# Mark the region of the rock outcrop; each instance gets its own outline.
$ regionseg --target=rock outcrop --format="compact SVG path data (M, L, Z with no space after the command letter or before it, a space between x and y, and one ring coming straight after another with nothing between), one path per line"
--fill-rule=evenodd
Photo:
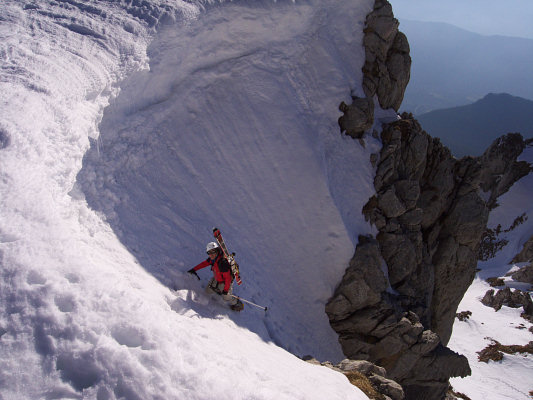
M445 347L449 339L459 303L475 275L481 239L492 245L492 236L486 230L489 210L496 206L498 197L509 189L513 183L531 171L529 163L516 161L526 144L520 134L508 134L495 141L481 157L454 158L446 147L423 131L420 125L411 115L403 114L400 120L384 126L381 134L382 146L381 153L372 155L371 160L376 169L374 184L376 193L363 208L364 215L378 230L376 237L359 237L359 243L342 280L326 307L326 312L347 357L356 360L366 360L385 368L389 377L402 385L407 399L444 399L448 390L450 377L471 374L467 359ZM339 120L340 130L355 138L361 138L373 123L373 102L378 101L381 108L399 110L409 78L411 61L407 39L398 29L399 22L394 18L391 5L385 0L375 0L373 11L367 16L364 41L366 59L363 69L363 88L366 98L352 97L352 105L341 104L340 109L344 114ZM481 253L490 253L490 249L482 248Z
M365 132L373 126L374 118L374 104L371 98L362 98L352 97L352 104L348 105L342 102L338 109L345 114L340 117L338 121L341 131L354 138L362 138Z
M360 388L368 397L373 399L394 400L403 400L405 396L403 389L399 384L391 379L387 378L387 372L384 368L363 360L354 360L346 359L335 365L329 362L321 363L312 357L308 356L303 359L312 364L325 366L338 372L342 373L347 376L351 383Z
M528 292L524 292L518 289L514 290L514 291L508 287L499 290L495 293L494 289L488 290L481 301L484 305L494 308L498 312L503 305L514 308L523 307L524 312L520 315L524 318L532 322L533 322L533 302Z
M406 36L398 30L399 23L393 14L392 7L387 0L376 0L372 12L367 15L364 33L365 63L362 69L363 75L363 89L366 97L360 98L352 95L352 104L348 105L343 102L339 108L344 115L338 120L341 131L355 138L361 138L365 132L372 127L374 120L374 97L378 101L381 108L399 110L410 76L411 58L409 54L410 50Z
M525 161L517 161L517 157L521 154L525 147L533 141L531 140L524 140L521 134L517 133L510 133L495 140L480 158L480 160L484 167L481 179L481 189L485 192L491 193L487 203L490 210L497 206L497 198L508 191L512 184L521 178L533 171L533 167Z
M509 227L505 229L499 224L493 228L487 228L484 232L482 236L478 258L482 261L486 261L497 256L495 255L510 243L505 237L505 234L511 232L520 225L527 221L528 218L525 212L517 217ZM514 257L511 262L516 263L524 262L529 260L529 257L533 256L533 237L528 242L524 244L522 251Z
M345 275L334 296L326 308L332 326L339 334L339 339L345 354L348 358L368 360L385 368L389 377L402 385L408 399L438 399L443 398L448 388L448 377L453 376L466 376L471 372L466 358L453 352L442 345L437 334L424 328L417 314L408 310L407 306L401 303L406 300L389 288L387 280L387 267L381 255L379 243L375 238L360 237L356 252Z
M377 236L382 256L388 268L389 283L407 307L418 315L423 325L438 334L443 343L447 343L458 303L474 278L479 242L488 218L488 209L477 192L480 186L483 168L479 160L472 158L456 160L438 139L431 138L410 115L403 114L403 119L386 127L382 133L383 145L374 183L377 195L365 207L365 216L380 230Z
M511 277L516 281L521 282L533 284L533 263L531 263L521 268L517 271L512 273Z
M411 59L409 53L409 46L406 36L398 30L399 22L394 17L391 5L385 0L376 0L373 11L366 17L366 26L364 31L365 61L363 69L363 88L366 96L371 99L376 94L382 109L392 108L397 111L401 104L410 75Z
M516 159L526 145L521 136L507 135L497 141L479 158L467 157L457 160L439 140L429 136L411 115L403 114L401 120L385 126L381 134L382 145L374 183L376 193L363 208L364 215L379 231L376 237L360 237L354 256L341 282L325 308L332 326L338 333L343 350L348 358L368 360L387 369L389 377L402 385L408 399L443 399L447 390L449 377L470 375L467 359L447 348L459 302L475 276L480 241L488 220L489 204L494 204L498 196L510 187L530 166L517 164ZM491 193L487 202L479 195L480 189ZM496 174L502 179L494 180Z
M533 236L531 236L524 245L521 251L513 258L512 262L516 263L527 262L532 262L533 260ZM516 279L519 280L521 279Z

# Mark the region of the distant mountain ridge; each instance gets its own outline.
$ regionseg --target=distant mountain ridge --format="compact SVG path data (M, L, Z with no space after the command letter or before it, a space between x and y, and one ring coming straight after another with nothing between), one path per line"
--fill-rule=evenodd
M507 133L514 132L520 133L525 137L533 137L533 101L503 93L498 94L490 93L480 100L470 105L431 111L417 117L425 130L434 137L439 137L444 144L449 147L455 157L470 155L478 156L497 138Z
M513 0L511 8L504 2L497 0L450 0L445 2L433 1L391 0L395 12L396 18L401 19L418 20L434 22L446 22L483 35L501 35L533 39L533 32L531 28L531 0Z
M533 39L499 36L483 36L446 23L424 22L408 20L400 20L400 28L406 35L409 41L410 53L412 60L411 77L400 111L412 112L417 116L432 110L469 104L481 98L488 93L507 93L529 99L533 99L533 75L530 70L533 63Z

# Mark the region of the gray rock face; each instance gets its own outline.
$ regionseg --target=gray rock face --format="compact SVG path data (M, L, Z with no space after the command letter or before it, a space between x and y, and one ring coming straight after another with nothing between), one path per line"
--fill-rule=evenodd
M470 369L467 359L447 348L458 305L474 277L482 234L486 231L489 210L495 206L497 198L508 190L514 182L531 171L531 165L515 160L527 144L519 134L509 134L495 141L481 157L457 159L436 139L429 136L411 115L403 114L401 120L384 126L381 134L382 148L379 155L374 154L371 160L376 169L374 184L376 193L363 208L363 215L379 230L376 238L360 237L355 253L343 278L326 307L326 311L346 356L353 360L365 360L387 369L387 377L401 384L407 399L444 399L449 385L449 377L470 375ZM344 116L339 119L341 130L358 139L373 124L372 99L376 98L383 109L399 109L409 77L411 61L407 39L398 29L399 25L387 0L375 0L373 11L367 16L364 41L366 59L363 69L363 88L366 99L353 98L353 105L340 104ZM480 190L490 193L487 202L479 196ZM378 387L380 378L373 378Z
M387 373L385 369L367 361L361 360L355 360L345 359L340 362L336 367L345 372L347 372L355 370L367 376L374 374L384 377L386 377Z
M494 208L497 205L496 200L511 187L514 182L533 171L533 167L524 161L517 161L517 157L521 154L527 144L532 142L532 139L525 141L520 133L510 133L495 140L480 158L485 167L482 174L482 190L490 193L490 197L487 203L490 209Z
M402 387L397 383L380 375L374 374L369 377L370 382L377 388L378 392L387 396L392 400L400 400L404 399L405 395Z
M512 262L518 263L523 262L529 262L533 261L533 235L524 245L522 249L519 254L518 254L513 258ZM521 279L515 279L513 275L513 277L514 279L519 280ZM529 281L525 281L523 282L527 282Z
M352 97L352 105L346 105L343 101L339 107L339 110L345 114L340 117L338 121L341 131L354 138L362 138L363 134L373 126L374 118L374 104L371 98L362 98Z
M339 108L344 114L339 120L341 131L355 138L361 138L365 132L372 127L374 120L374 95L383 109L392 108L397 111L400 106L410 77L411 59L409 53L409 45L406 36L398 30L399 22L394 17L391 6L387 0L375 0L373 11L367 15L364 40L365 52L365 63L362 70L363 74L363 88L366 98L352 97L352 104L348 105L343 102Z
M367 16L364 40L366 61L363 70L363 87L366 97L371 98L376 94L382 109L392 108L396 110L400 107L410 76L411 59L409 53L409 44L404 34L398 31L399 22L394 17L391 5L385 0L376 0L373 11Z
M367 377L369 381L378 394L381 394L381 398L393 400L403 400L405 396L403 388L396 382L391 379L387 378L387 371L382 367L380 367L370 362L362 360L355 360L345 359L335 366L329 362L321 363L311 357L303 357L308 362L317 365L322 365L347 375L354 371Z
M420 358L413 369L411 371L417 375L413 374L406 377L402 380L402 384L405 389L405 394L407 399L444 399L449 386L448 379L443 377L450 376L459 376L464 377L465 371L470 371L467 359L459 355L443 345L439 344L430 356Z
M525 144L521 137L504 137L479 158L466 157L457 161L438 139L430 137L410 115L404 114L401 120L385 126L381 134L382 146L374 182L376 193L363 208L364 216L380 230L376 238L360 237L354 256L342 280L326 308L332 327L338 332L343 351L349 358L366 360L386 368L389 377L402 385L408 399L444 399L450 376L466 376L471 372L466 358L445 347L450 337L458 305L474 277L481 237L486 228L489 208L479 194L480 188L500 194L528 169L514 162ZM497 182L493 181L496 173L503 177Z
M529 293L517 289L513 291L507 287L506 288L499 290L495 293L494 289L488 290L481 301L485 305L494 308L496 311L500 310L503 305L514 308L524 307L524 312L522 316L530 320L533 316L533 302Z
M438 334L424 328L417 314L402 306L405 297L391 294L386 279L386 266L382 257L378 240L366 237L360 237L356 252L342 281L326 308L332 326L339 334L339 339L345 354L350 358L370 361L385 368L388 372L387 377L400 383L406 391L418 394L428 392L426 397L406 397L410 398L437 398L446 391L450 371L456 376L467 376L470 372L467 359L454 353L444 353ZM359 282L364 278L364 289L374 288L381 291L379 296L372 295L372 301L350 301L349 290L358 290L357 286L352 286L349 282ZM430 368L437 371L442 375L426 376L423 368ZM420 383L415 377L425 374ZM342 306L338 309L339 301ZM412 384L416 389L410 388Z
M456 160L440 142L426 134L412 117L404 115L404 119L385 128L382 134L383 148L375 179L377 194L377 206L366 214L371 222L385 218L385 224L377 237L383 257L388 267L388 275L393 289L403 296L409 307L416 305L418 314L424 326L437 333L444 344L448 342L458 302L474 277L478 244L488 217L488 211L483 201L476 192L479 187L482 168L480 163L473 159ZM391 192L400 194L391 201ZM396 203L403 203L403 208Z
M525 266L520 269L512 274L512 278L516 281L528 283L533 284L533 263Z

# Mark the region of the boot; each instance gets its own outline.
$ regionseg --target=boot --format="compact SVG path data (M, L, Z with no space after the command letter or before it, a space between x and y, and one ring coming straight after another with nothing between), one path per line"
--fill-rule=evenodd
M238 312L242 311L244 307L242 302L239 300L238 299L236 304L235 302L235 304L230 306L230 307L233 311L237 311Z

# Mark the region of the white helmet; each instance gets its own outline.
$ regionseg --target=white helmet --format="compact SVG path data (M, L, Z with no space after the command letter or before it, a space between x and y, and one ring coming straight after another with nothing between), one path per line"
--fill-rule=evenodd
M214 242L211 242L207 244L206 248L206 252L209 253L211 251L216 249L218 251L219 246L218 243Z

